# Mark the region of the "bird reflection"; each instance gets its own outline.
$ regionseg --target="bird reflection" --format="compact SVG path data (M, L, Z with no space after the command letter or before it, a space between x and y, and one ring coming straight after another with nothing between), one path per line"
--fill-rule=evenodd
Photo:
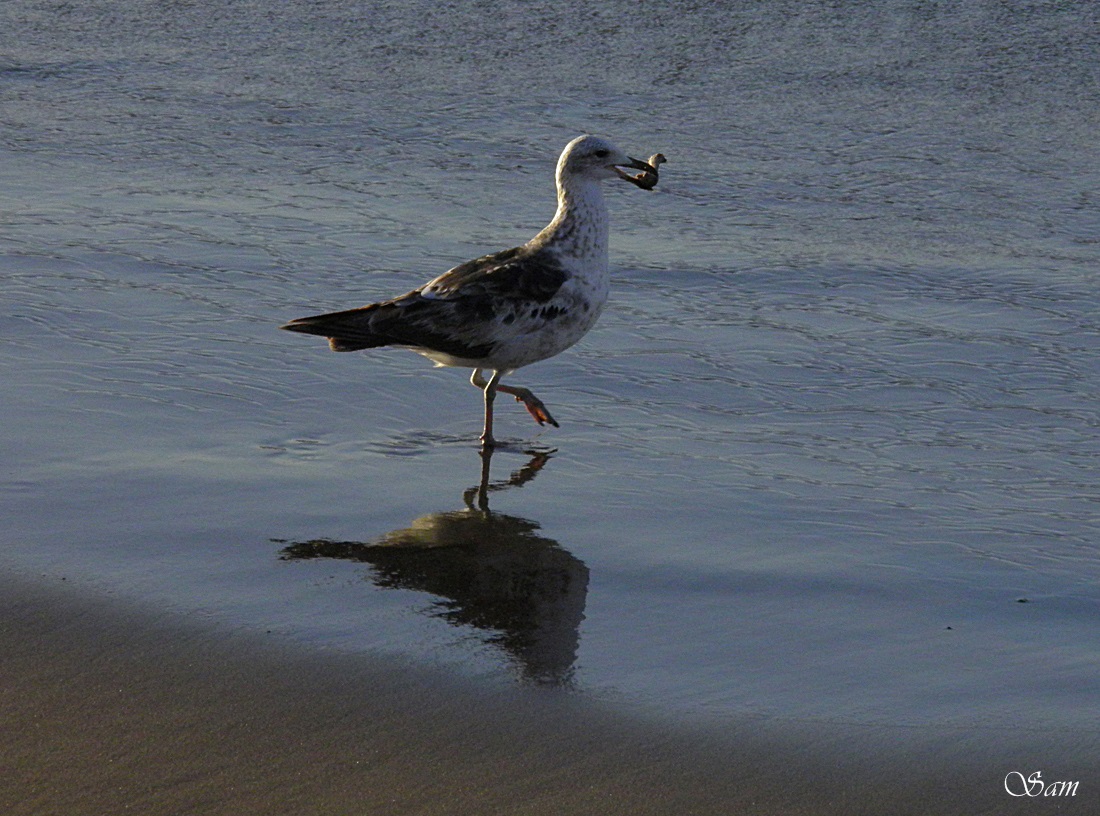
M371 568L369 579L378 586L427 592L438 597L426 612L456 626L467 625L489 632L488 642L501 647L516 663L524 679L540 683L560 685L570 682L577 651L589 576L587 566L552 540L539 534L539 524L528 519L492 512L488 504L489 493L524 485L534 478L550 457L550 453L534 453L528 463L504 481L489 482L491 450L482 451L481 482L463 493L465 509L429 514L416 519L409 527L391 532L371 542L337 541L322 539L292 543L281 551L283 560L337 558L367 563Z

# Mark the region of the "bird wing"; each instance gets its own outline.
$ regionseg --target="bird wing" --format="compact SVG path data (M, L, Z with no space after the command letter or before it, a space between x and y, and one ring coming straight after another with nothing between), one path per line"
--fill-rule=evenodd
M486 298L507 301L523 300L544 303L555 295L567 278L565 270L542 250L533 250L525 246L511 249L485 256L460 264L426 284L417 291L426 297L443 299Z
M386 345L399 345L438 351L458 358L475 360L489 356L499 341L501 329L513 323L518 315L534 303L543 304L551 300L568 278L568 273L546 252L517 247L460 264L421 287L397 298L355 309L294 320L282 328L329 337L333 351L350 351Z

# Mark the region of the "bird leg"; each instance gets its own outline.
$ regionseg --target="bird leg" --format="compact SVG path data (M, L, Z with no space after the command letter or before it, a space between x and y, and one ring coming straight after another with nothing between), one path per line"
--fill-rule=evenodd
M473 385L483 390L485 407L483 432L480 439L485 448L491 448L495 446L496 442L493 436L493 405L501 376L501 372L495 370L490 379L485 381L481 369L474 369L471 379Z
M527 410L540 425L548 423L556 428L561 426L554 420L544 403L527 388L503 385L499 383L503 372L494 371L490 380L485 380L481 369L474 369L470 381L476 387L482 389L485 395L485 424L481 439L484 445L491 446L495 444L492 434L493 415L492 406L497 391L506 393L514 397L517 402L522 402Z

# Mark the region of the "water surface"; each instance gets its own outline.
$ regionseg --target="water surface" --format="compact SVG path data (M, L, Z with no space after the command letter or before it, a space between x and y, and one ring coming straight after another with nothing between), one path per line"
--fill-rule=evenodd
M724 6L609 4L583 11L546 3L456 8L409 2L378 10L355 4L13 2L0 11L0 183L5 214L0 232L4 566L324 647L412 657L495 683L547 684L684 719L1097 730L1100 414L1097 114L1100 65L1095 4L741 3ZM545 399L563 428L541 433L519 407L502 403L499 432L510 441L485 474L476 448L481 399L461 372L434 369L404 351L342 356L275 328L288 319L401 293L462 260L526 240L553 214L552 170L560 147L582 131L604 134L635 155L668 155L657 191L612 187L614 298L596 331L574 350L514 376Z

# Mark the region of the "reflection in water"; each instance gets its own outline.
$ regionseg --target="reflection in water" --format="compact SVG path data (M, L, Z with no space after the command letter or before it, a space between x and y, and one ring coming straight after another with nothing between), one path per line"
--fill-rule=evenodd
M483 452L481 482L464 493L465 510L429 514L417 519L407 528L393 531L372 542L343 542L321 539L294 543L283 548L282 559L339 558L371 564L370 580L380 587L424 591L439 597L427 611L453 625L468 625L491 632L488 642L500 646L517 661L525 678L541 683L562 684L569 681L576 655L588 584L588 568L554 541L539 535L537 522L489 511L488 496L491 492L523 485L534 477L550 457L547 453L536 454L525 466L503 482L489 483L491 451Z

